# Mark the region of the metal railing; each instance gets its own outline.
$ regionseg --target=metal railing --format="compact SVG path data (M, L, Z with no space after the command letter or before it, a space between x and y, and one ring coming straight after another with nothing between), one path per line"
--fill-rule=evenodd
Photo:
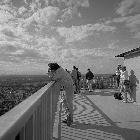
M45 86L31 96L25 100L5 114L0 117L0 140L52 140L53 130L53 126L55 113L59 94L58 85L53 82L51 82Z
M112 77L114 76L110 77L97 76L93 78L93 85L92 83L93 89L108 89L113 88L111 89L116 88L117 88L117 84L116 77ZM82 79L81 80L81 87L83 88L87 88L87 86L86 79L84 78Z

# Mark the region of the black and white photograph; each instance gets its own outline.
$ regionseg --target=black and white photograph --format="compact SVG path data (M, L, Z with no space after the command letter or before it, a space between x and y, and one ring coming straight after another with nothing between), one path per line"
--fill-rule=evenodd
M140 140L140 0L0 0L0 140Z

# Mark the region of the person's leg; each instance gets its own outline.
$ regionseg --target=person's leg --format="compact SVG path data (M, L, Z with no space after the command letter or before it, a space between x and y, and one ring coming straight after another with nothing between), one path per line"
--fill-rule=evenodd
M70 86L65 88L66 94L65 98L66 97L67 106L72 120L73 120L73 97L74 89L72 85L70 85Z
M89 80L89 91L92 91L92 80Z
M87 90L89 90L89 80L86 81L87 85Z
M78 82L76 78L75 80L75 85L77 94L78 92Z
M127 98L128 90L126 85L124 85L124 102L127 102Z
M118 77L117 80L117 87L119 88L120 79Z

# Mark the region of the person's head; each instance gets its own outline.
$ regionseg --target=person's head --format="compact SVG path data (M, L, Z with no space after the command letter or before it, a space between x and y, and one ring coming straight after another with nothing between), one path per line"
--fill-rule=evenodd
M78 71L78 68L75 69Z
M76 66L72 66L74 67L72 68L76 70Z
M120 70L122 66L120 65L118 65L117 69Z
M55 71L59 68L61 67L56 63L49 63L48 65L50 70L53 71Z
M126 66L123 66L122 69L122 71L125 71L126 70Z
M90 69L86 69L89 71L90 71Z

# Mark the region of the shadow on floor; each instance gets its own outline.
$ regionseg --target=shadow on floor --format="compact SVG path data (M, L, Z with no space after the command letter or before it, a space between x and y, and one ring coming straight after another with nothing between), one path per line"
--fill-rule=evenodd
M102 110L100 110L98 106L97 106L92 102L84 95L83 94L83 98L81 94L81 98L75 100L75 104L77 101L76 107L77 105L77 109L81 110L79 112L77 111L75 115L77 119L75 120L73 125L70 127L69 127L64 124L62 124L62 140L140 140L140 131L132 129L125 128L121 128L116 125ZM80 101L81 99L81 103Z
M89 95L94 95L107 96L113 96L116 92L120 92L117 90L113 90L115 89L109 90L110 89L106 89L104 90L95 90L91 92L87 91L88 90L84 91L81 91L82 94Z

